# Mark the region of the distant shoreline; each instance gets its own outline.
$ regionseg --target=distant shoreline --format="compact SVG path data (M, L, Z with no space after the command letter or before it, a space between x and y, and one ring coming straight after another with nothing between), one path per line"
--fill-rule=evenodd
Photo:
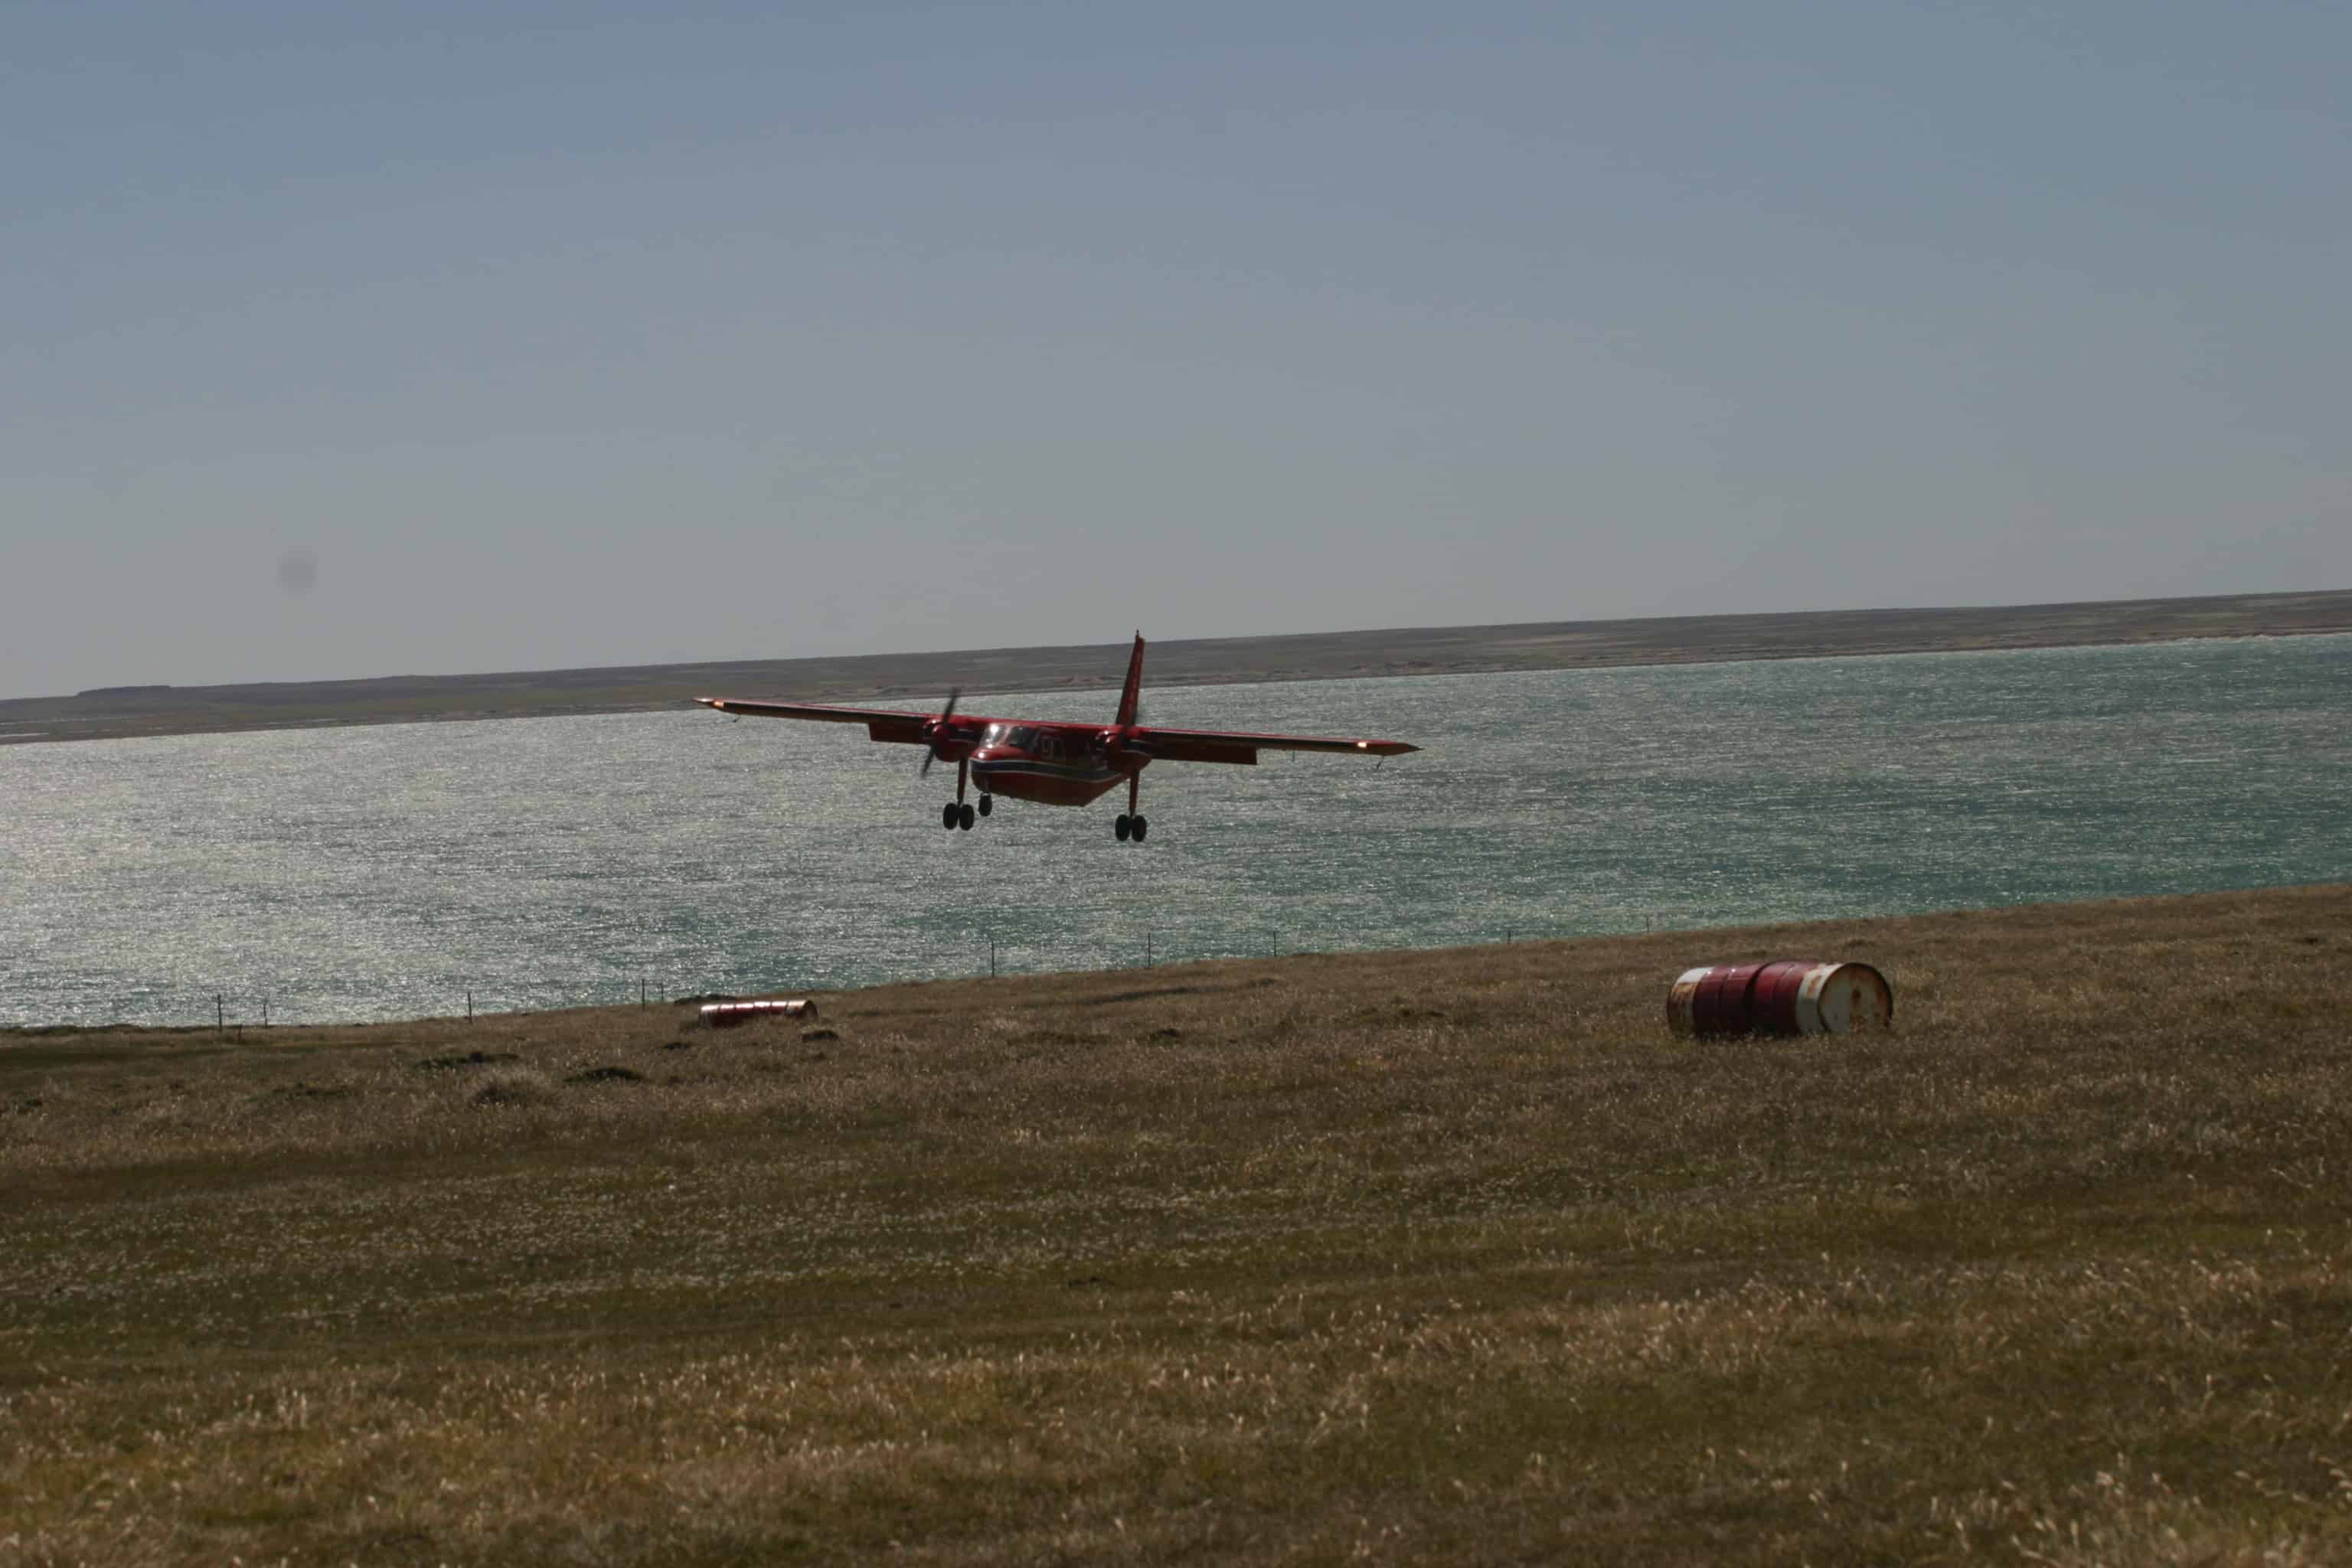
M1146 684L1159 687L1579 668L1805 658L2117 645L2208 638L2352 633L2352 590L1994 607L1805 612L1358 631L1153 642ZM1116 687L1126 656L1118 644L202 687L126 686L64 697L0 700L0 744L380 723L618 713L670 709L709 694L844 700L940 700L954 686L969 694Z

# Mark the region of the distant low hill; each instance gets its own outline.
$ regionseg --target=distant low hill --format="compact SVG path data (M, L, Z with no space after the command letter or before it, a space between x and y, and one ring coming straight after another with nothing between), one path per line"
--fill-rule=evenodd
M1993 607L1808 612L1380 630L1153 642L1148 680L1158 686L1466 673L1813 657L2135 643L2188 638L2352 633L2352 590ZM67 697L0 700L0 743L345 724L620 712L674 707L699 695L720 693L843 700L939 699L953 685L968 693L1115 687L1125 664L1123 645L1090 645L307 682L102 688Z

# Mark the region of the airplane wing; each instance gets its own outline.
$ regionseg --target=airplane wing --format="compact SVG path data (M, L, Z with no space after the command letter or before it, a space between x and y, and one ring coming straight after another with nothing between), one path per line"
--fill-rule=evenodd
M698 703L730 714L865 724L873 741L921 744L928 743L922 726L939 716L931 713L822 704L706 697L695 699Z
M1259 750L1318 752L1386 757L1416 752L1421 748L1400 741L1336 738L1138 727L1130 731L1124 744L1143 755L1158 760L1255 765Z
M1128 731L1125 747L1145 757L1173 762L1255 764L1259 750L1307 751L1385 757L1419 751L1418 746L1397 741L1137 727ZM728 714L865 724L874 741L917 744L929 743L922 727L939 715L894 710L727 698L697 698L696 701ZM974 720L975 729L988 721Z

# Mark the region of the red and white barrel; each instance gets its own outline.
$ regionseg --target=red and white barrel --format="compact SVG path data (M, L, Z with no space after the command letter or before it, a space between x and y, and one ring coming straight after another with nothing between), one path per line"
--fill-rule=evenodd
M1871 965L1853 963L1819 963L1809 969L1798 985L1794 1010L1799 1031L1811 1035L1881 1031L1891 1028L1894 1008L1893 990L1882 973Z
M1693 1037L1696 1034L1696 997L1699 986L1713 971L1708 965L1685 971L1671 985L1666 1005L1666 1020L1671 1032L1678 1037Z
M1779 1037L1823 1032L1808 1026L1799 1014L1799 999L1806 976L1825 966L1808 961L1781 961L1765 965L1758 980L1751 1009L1751 1032Z
M1894 1007L1891 987L1877 969L1865 963L1783 960L1766 963L1697 967L1685 972L1672 984L1667 1002L1667 1021L1672 1031L1681 1037L1722 1038L1748 1035L1790 1036L1883 1030L1891 1026Z
M712 1027L726 1027L764 1019L813 1017L816 1016L814 1003L804 999L743 1001L703 1005L699 1010L702 1021Z

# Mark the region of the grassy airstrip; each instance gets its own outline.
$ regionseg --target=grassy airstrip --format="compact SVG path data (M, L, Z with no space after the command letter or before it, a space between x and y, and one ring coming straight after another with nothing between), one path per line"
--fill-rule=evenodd
M2352 887L1734 931L899 986L826 997L821 1022L710 1032L681 1005L355 1028L0 1033L0 1563L572 1563L1371 1561L2335 1563L2352 1546ZM1867 958L1895 983L1894 1037L1694 1046L1664 1032L1666 984L1688 963L1781 954Z

